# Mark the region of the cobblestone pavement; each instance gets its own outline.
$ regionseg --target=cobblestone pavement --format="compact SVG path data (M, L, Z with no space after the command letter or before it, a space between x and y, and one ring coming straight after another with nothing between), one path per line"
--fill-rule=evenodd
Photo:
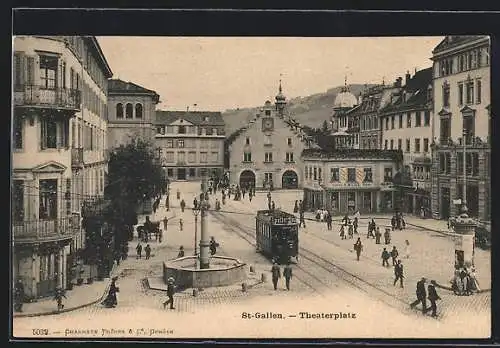
M107 309L97 305L47 318L46 325L63 328L65 326L86 327L102 323L119 325L120 321L134 323L134 328L143 325L169 327L184 320L193 314L211 317L224 315L218 320L230 327L237 322L229 318L256 301L269 299L270 307L256 304L253 310L267 311L273 304L281 304L287 308L296 308L301 305L309 309L308 301L315 297L311 288L304 279L292 279L292 291L286 292L282 282L278 291L273 291L270 279L270 262L261 255L232 228L222 225L214 214L208 214L208 227L210 234L220 243L219 254L237 257L255 268L255 277L265 274L267 281L244 293L239 285L205 290L193 297L189 290L175 295L175 310L164 310L161 304L165 299L165 293L145 288L143 280L147 277L161 277L163 260L175 258L180 245L184 245L186 256L194 252L194 217L190 208L180 213L179 204L175 197L175 190L179 187L188 207L191 207L193 198L199 190L199 183L172 183L171 194L171 205L176 217L169 220L169 226L162 243L151 242L153 257L149 260L135 260L135 241L131 243L129 259L123 261L117 270L120 275L118 282L120 288L118 308ZM361 260L358 264L351 250L353 241L341 243L336 233L328 233L322 224L310 221L307 229L301 229L301 243L308 249L312 249L324 256L330 255L333 262L338 262L350 272L362 275L375 284L393 293L395 297L404 297L407 302L413 299L414 286L412 277L414 265L405 265L408 276L406 289L402 290L392 287L392 270L382 268L378 261L379 256L373 242L361 239L366 246ZM337 296L332 301L323 299L325 303L338 305L352 302L354 306L363 305L358 309L384 320L384 315L389 315L392 322L402 322L410 320L424 328L432 319L423 317L415 311L397 311L377 301L370 300L371 296L334 280L327 271L312 269L312 273L325 280ZM486 293L467 297L459 297L448 294L444 290L439 292L443 300L439 303L442 316L440 334L447 332L442 325L463 326L455 320L462 319L448 313L460 313L477 314L476 323L485 320L484 311L489 306L490 294ZM244 225L253 226L256 209L265 209L266 192L259 192L252 202L228 200L222 210L230 211L222 214L235 218ZM302 195L300 191L281 191L272 193L277 206L289 211L293 208L293 201ZM36 318L15 318L13 328L19 332L27 332L37 325ZM432 237L427 233L415 230L408 230L393 238L396 244L405 234L424 235L445 245L446 238ZM363 324L352 337L380 337ZM412 242L411 260L417 266L426 268L414 259L419 252L420 238ZM176 337L188 337L204 331L200 329L195 330L188 324L191 334L177 330ZM437 329L435 323L423 331L421 337L436 337L431 331ZM152 220L161 220L166 212L161 205ZM427 256L435 255L424 245L422 255ZM185 222L183 231L178 230L180 218ZM400 328L403 336L408 336L408 327ZM204 326L209 327L214 320L209 318ZM310 332L299 331L308 337ZM229 315L226 308L233 308ZM379 334L386 337L383 329ZM461 335L473 336L459 331ZM445 262L445 258L435 261ZM329 337L338 337L334 333ZM237 333L240 328L233 328Z

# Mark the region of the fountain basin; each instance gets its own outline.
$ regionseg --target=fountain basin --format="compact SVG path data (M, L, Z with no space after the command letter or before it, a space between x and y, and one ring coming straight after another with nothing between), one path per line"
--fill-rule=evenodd
M246 264L235 258L223 256L212 256L210 260L210 269L200 269L195 267L197 260L196 256L186 256L184 257L167 261L163 263L163 280L166 284L169 277L174 277L177 288L203 288L225 286L231 285L246 280L247 276L246 269Z

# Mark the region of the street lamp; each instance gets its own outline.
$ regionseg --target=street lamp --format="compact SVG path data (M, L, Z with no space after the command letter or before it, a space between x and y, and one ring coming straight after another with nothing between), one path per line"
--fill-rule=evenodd
M198 216L201 210L200 207L200 205L196 206L198 207L193 207L192 211L195 218L195 225L194 230L195 234L194 241L194 247L195 265L195 269L197 269L198 265L198 261L197 242L198 239L197 234L197 230Z

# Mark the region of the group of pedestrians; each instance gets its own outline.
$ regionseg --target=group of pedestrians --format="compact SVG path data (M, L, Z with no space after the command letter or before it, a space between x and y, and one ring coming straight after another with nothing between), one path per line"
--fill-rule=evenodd
M272 277L272 279L274 290L277 290L278 286L279 279L281 279L281 270L277 262L273 262L273 265L271 269ZM290 283L292 276L292 269L290 263L287 263L283 270L283 277L285 278L285 282L286 290L290 291Z
M433 317L437 317L437 301L441 299L437 293L436 289L437 283L432 279L426 290L426 284L427 280L424 276L417 282L416 289L416 295L417 299L409 305L411 309L415 308L418 304L422 304L422 314L426 314L428 311L432 311L431 316ZM427 298L431 305L427 308Z

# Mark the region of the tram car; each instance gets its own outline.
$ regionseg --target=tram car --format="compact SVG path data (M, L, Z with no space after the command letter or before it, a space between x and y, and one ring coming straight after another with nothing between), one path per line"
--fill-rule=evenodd
M298 225L297 218L292 214L279 210L259 210L256 216L256 247L257 251L277 262L280 264L289 263L293 257L298 263Z

